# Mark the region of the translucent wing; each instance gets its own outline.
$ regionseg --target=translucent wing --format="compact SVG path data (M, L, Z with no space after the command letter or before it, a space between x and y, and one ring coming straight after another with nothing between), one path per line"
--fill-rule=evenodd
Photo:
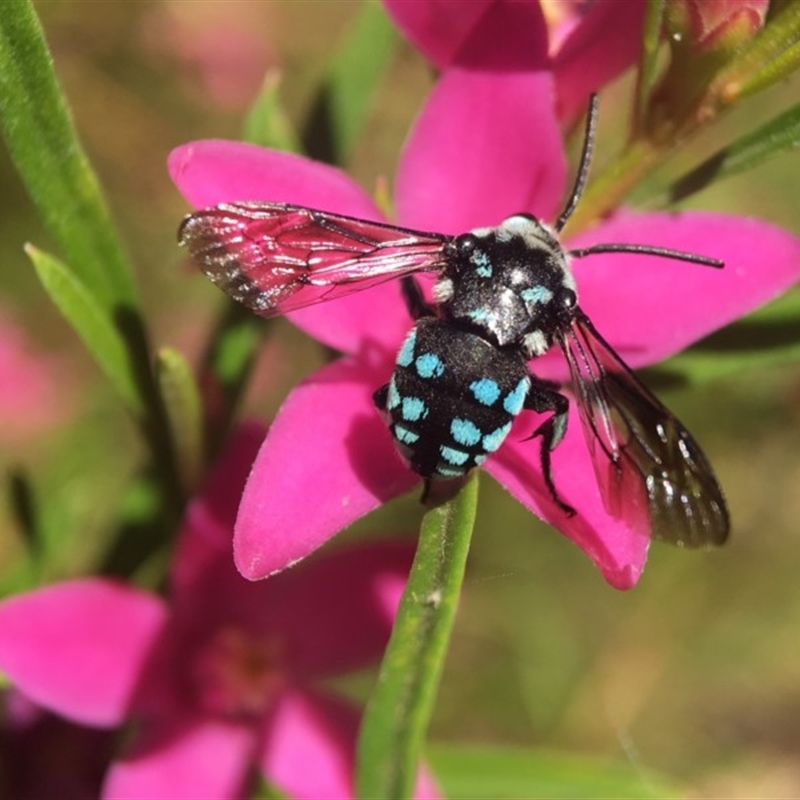
M291 205L255 202L240 202L218 205L187 216L180 227L179 238L212 281L232 297L262 316L274 316L322 301L340 297L413 272L440 269L443 265L443 251L450 238L442 235L425 233Z
M635 376L599 334L586 316L580 310L570 328L561 335L560 343L568 362L582 422L605 507L610 514L627 522L633 529L647 533L654 538L689 547L720 545L726 540L729 530L729 515L724 498L709 463L697 443L679 421Z

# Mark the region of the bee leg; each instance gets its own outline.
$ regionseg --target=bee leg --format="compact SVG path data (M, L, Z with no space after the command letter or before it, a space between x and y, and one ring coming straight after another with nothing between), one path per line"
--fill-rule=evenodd
M417 281L411 276L406 276L401 279L401 287L403 298L412 319L417 320L421 318L435 316L434 307L425 300L421 289Z
M567 397L534 378L524 405L526 409L541 413L551 412L551 416L542 423L527 439L532 439L538 436L542 438L540 453L543 478L552 499L561 510L570 517L576 514L576 510L559 497L552 474L551 453L563 439L567 429L569 402Z
M388 392L389 384L387 383L383 385L373 393L373 402L379 411L383 412L387 410Z

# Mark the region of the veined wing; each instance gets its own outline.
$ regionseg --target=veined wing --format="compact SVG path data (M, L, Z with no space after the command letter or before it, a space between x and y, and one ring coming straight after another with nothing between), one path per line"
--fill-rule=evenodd
M292 205L261 202L238 202L218 205L186 216L179 230L179 243L186 246L209 278L231 297L263 316L275 316L323 301L341 297L414 272L440 270L443 266L444 247L452 238L440 234L426 233Z
M634 529L677 545L692 547L723 544L729 532L729 516L724 498L708 461L697 443L676 417L642 384L599 334L584 313L579 311L572 324L559 340L569 365L573 387L604 505L610 514L625 521Z

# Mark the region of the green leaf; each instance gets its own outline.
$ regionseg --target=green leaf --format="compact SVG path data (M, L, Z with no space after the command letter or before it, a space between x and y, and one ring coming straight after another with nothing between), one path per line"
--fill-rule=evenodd
M343 163L348 157L363 127L374 92L385 72L398 42L398 34L378 0L369 0L363 3L351 29L333 57L307 124L304 138L305 150L314 157L334 163Z
M99 306L107 312L127 310L130 314L138 303L128 262L113 227L96 178L78 140L54 74L52 61L33 7L28 0L3 2L0 17L0 127L13 161L46 226L58 244L62 255Z
M301 152L301 146L297 135L291 124L280 100L280 87L281 77L279 69L271 69L266 74L259 94L249 111L244 124L243 138L247 141L261 146L289 152Z
M380 669L377 685L366 709L358 744L357 794L359 798L399 800L410 797L414 786L423 740L430 718L454 619L476 513L478 480L475 472L455 497L426 513L422 523L416 556L400 605L391 638Z
M615 800L675 797L681 794L674 785L632 764L620 764L577 755L544 752L517 748L481 748L474 746L436 746L428 747L426 754L446 796L460 800L501 800L508 798L582 800Z
M800 148L800 102L764 125L718 151L682 178L671 187L669 201L673 203L683 199L704 188L714 182L735 175L758 165L772 156L789 149Z
M142 405L137 387L135 372L130 359L127 345L108 313L72 270L55 257L28 244L25 249L47 294L77 334L129 409L139 418L142 413Z
M642 131L644 124L650 95L656 80L658 64L658 55L661 43L661 30L665 4L665 0L648 0L644 23L642 42L642 52L640 57L635 94L634 127L635 131Z
M158 353L156 363L156 374L170 429L179 475L186 494L190 496L202 474L204 461L202 404L198 387L188 363L179 352L171 348L162 348Z

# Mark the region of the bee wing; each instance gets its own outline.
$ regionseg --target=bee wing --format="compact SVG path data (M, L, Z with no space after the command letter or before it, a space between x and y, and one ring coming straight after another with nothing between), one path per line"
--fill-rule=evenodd
M581 419L604 504L609 514L623 520L636 530L647 533L653 538L688 547L719 545L726 540L729 530L729 518L725 500L708 461L699 446L680 422L636 377L599 334L584 313L579 311L570 328L561 335L560 343L567 359Z
M421 232L291 205L261 202L239 202L218 205L186 216L179 230L179 243L185 246L211 280L229 295L262 316L275 316L323 301L341 297L414 272L438 270L443 266L443 250L451 237Z

